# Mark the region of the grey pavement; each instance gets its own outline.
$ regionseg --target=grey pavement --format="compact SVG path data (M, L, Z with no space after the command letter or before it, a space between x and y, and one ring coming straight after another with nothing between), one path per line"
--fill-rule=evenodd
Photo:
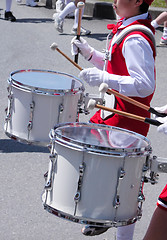
M48 170L49 152L48 148L26 145L10 139L5 135L4 130L5 109L7 106L7 81L12 71L26 69L30 69L53 70L78 76L79 71L63 57L58 53L50 50L51 43L56 42L62 51L71 57L70 48L70 43L72 36L70 33L74 19L66 19L64 26L64 33L60 34L55 30L52 18L55 9L47 9L42 3L38 8L33 8L25 6L25 1L18 5L13 1L12 10L18 21L13 23L4 20L5 1L1 1L0 10L1 15L0 22L1 35L0 46L0 81L1 85L0 92L0 163L1 167L0 180L1 184L0 189L0 240L61 240L68 239L72 240L77 239L88 239L115 240L116 228L108 230L105 234L94 237L86 237L81 234L81 229L82 225L70 222L54 216L44 210L41 200L41 196L44 186L44 181L43 174ZM145 184L144 189L146 200L143 206L143 215L140 221L137 222L134 236L134 240L141 240L146 230L155 207L157 198L162 189L166 183L166 174L160 174L158 184L154 185L149 184ZM161 106L166 104L166 94L167 84L166 79L167 51L167 47L159 47L159 43L162 33L162 27L156 31L157 50L156 67L157 85L155 94L152 102L152 106ZM82 25L93 32L90 36L85 37L89 44L99 50L102 50L105 46L108 31L105 26L109 23L114 23L116 20L88 18L82 19ZM167 139L165 135L157 133L156 127L151 126L148 136L153 150L153 155L160 157L166 157L167 149ZM82 68L92 66L79 55L79 63ZM85 84L85 92L94 93L98 94L98 88L92 88ZM80 121L87 121L93 113L87 116L80 114Z

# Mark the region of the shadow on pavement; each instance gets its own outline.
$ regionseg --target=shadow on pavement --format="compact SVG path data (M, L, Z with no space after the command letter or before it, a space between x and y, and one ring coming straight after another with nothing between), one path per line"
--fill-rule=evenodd
M48 21L48 23L52 22L53 24L53 20L50 18L51 19L45 18L26 18L18 19L18 17L15 23L47 23ZM2 20L6 21L4 18L0 17L0 20Z
M19 142L11 139L0 139L0 153L9 153L26 152L36 152L49 153L49 151L48 147L34 146L36 145L24 144Z

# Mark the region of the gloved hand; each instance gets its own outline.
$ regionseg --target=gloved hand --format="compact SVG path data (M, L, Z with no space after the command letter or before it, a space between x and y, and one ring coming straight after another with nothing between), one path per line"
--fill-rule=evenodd
M155 107L155 110L161 113L166 113L167 115L167 105L165 105L161 107Z
M77 55L79 51L79 53L87 60L89 60L89 59L93 54L94 48L93 48L90 46L89 45L86 40L81 37L80 36L80 40L79 40L75 37L74 37L71 42L71 54L73 55Z
M162 132L166 134L167 134L167 117L159 117L155 119L157 120L162 123L164 123L158 127L157 130L158 132Z
M102 83L104 82L108 82L109 80L109 78L110 74L108 72L100 70L95 67L91 68L88 68L84 69L80 72L79 77L85 81L91 86L98 86Z
M162 125L160 125L157 129L158 132L162 132L166 134L167 134L167 117L156 117L156 120L162 123ZM166 113L167 115L167 105L160 107L155 107L155 110L161 113Z

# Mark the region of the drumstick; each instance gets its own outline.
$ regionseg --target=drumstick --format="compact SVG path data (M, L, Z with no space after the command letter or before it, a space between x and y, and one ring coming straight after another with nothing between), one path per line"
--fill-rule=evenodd
M83 3L85 2L78 2L77 7L78 9L79 7L79 15L78 22L77 33L77 37L76 37L79 41L80 37L81 26L82 12L83 8L85 4ZM74 60L77 64L78 62L78 54L79 56L78 52L75 56L75 60Z
M166 117L167 115L167 114L158 112L153 108L139 102L122 94L119 94L121 93L114 91L116 90L109 89L107 84L103 83L102 83L99 88L99 91L104 93L105 92L111 95L112 94L124 100L145 110L158 116L159 117Z
M114 109L106 107L102 105L96 104L96 101L94 99L90 99L87 106L88 109L93 110L95 107L99 109L105 110L110 112L115 113L122 116L126 117L143 122L153 125L158 126L160 126L162 123L156 120L148 118L143 117L129 113L128 113Z
M59 46L55 43L51 43L53 44L49 47L53 50L56 50L62 55L76 67L81 71L82 69L79 65L72 60L57 47Z

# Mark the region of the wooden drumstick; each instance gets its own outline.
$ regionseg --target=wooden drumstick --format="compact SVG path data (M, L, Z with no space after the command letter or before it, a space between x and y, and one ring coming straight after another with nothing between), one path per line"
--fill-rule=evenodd
M163 113L161 113L157 112L154 108L148 106L137 101L122 94L121 94L118 92L114 90L108 88L108 85L104 83L102 83L99 88L99 91L104 93L105 92L111 95L112 94L126 101L143 109L158 116L159 117L166 117L167 115L167 114Z
M143 122L153 125L158 126L160 126L162 123L156 120L148 118L146 118L136 115L129 113L128 113L114 109L106 107L102 105L96 104L96 101L94 99L90 99L87 106L88 109L93 110L95 108L96 108L104 110L126 117Z
M51 43L53 44L49 47L53 50L56 50L62 55L76 67L81 71L82 69L80 66L71 59L59 49L57 44L55 43Z
M78 2L77 7L78 9L79 7L79 16L78 21L77 34L77 38L79 41L80 37L81 26L82 12L83 8L85 4L83 3L85 2ZM75 56L74 62L75 61L77 64L78 62L78 54L79 56L78 52Z

